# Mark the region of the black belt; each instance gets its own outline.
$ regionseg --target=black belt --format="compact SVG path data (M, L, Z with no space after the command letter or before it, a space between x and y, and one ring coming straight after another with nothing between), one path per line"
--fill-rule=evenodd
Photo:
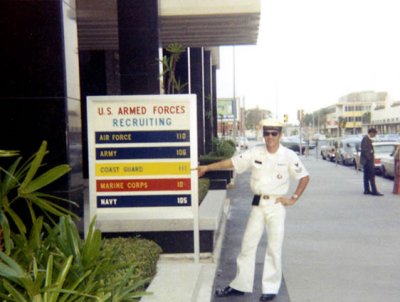
M259 205L261 197L263 199L270 199L270 196L268 195L254 195L252 202L252 205L257 206Z

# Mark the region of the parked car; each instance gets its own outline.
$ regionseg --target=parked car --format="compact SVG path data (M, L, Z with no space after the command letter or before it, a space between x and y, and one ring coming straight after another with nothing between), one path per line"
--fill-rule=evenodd
M236 146L239 150L243 150L248 149L249 145L248 146L248 141L246 137L237 137L236 142Z
M400 134L379 134L378 137L379 140L382 141L389 141L400 142Z
M392 141L386 142L376 141L378 142L373 142L375 162L375 170L378 175L385 175L385 172L389 177L390 175L390 155L393 162L393 166L394 165L394 161L393 156L397 146L399 146L400 144L399 142L394 142ZM357 155L356 160L357 163L360 163L360 151ZM382 165L382 159L385 163L385 165ZM359 164L359 169L362 170L362 168ZM386 172L386 169L389 169L389 172Z
M316 140L321 141L326 141L327 139L326 135L318 133L315 133L313 136L313 140L316 141Z
M361 142L359 146L356 146L356 149L353 156L354 156L355 162L355 169L359 170L361 171L362 169L360 161L361 144Z
M344 138L340 140L339 139L337 151L338 161L341 164L348 166L356 166L357 168L357 163L356 156L358 152L358 150L360 150L361 137L351 137L347 138Z
M307 149L312 150L316 148L316 141L312 140L306 140L306 148L309 148Z
M375 167L377 174L384 176L394 176L394 154L397 148L400 144L399 142L377 142L373 143L374 147L375 157ZM384 158L385 165L383 165L382 160Z
M386 178L394 178L394 168L395 164L394 157L394 153L390 153L392 154L382 156L381 159L381 175Z
M282 145L296 152L300 153L300 140L299 136L288 136L286 137L282 137L280 142L281 142ZM304 152L306 148L307 143L303 140L301 140L301 154L304 154Z
M335 161L335 154L336 150L335 145L335 139L331 138L327 139L326 139L322 145L320 147L320 154L322 158L322 159L332 161L332 162Z

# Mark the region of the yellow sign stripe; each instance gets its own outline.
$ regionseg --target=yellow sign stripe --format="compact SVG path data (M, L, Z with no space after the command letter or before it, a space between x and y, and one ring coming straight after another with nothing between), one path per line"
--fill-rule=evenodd
M116 164L112 163L108 164L96 164L96 176L131 176L154 175L190 175L190 162L152 162L150 163L124 163Z

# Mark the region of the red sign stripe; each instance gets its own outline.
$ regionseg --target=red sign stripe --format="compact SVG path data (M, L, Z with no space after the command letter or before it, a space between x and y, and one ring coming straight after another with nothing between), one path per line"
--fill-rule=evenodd
M138 191L182 191L191 189L191 185L190 178L169 178L167 179L117 179L97 180L96 183L97 192L115 192Z

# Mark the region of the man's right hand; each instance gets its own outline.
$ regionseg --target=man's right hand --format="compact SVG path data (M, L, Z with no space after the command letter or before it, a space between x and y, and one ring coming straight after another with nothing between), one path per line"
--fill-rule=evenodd
M207 166L197 166L199 167L195 169L198 171L198 177L202 177L208 170Z

